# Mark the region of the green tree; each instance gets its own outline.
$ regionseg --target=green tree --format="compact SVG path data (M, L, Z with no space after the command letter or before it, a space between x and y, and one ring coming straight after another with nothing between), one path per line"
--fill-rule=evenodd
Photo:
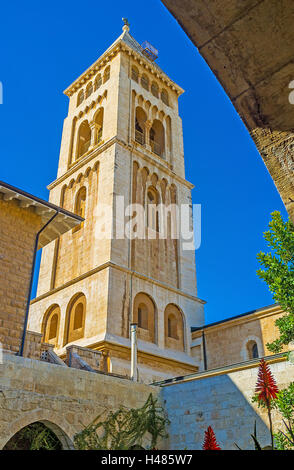
M264 269L259 269L257 272L258 276L266 282L269 289L273 294L274 299L287 314L277 319L275 323L279 330L280 334L279 338L272 342L267 344L268 349L273 352L277 353L282 350L283 345L287 345L294 340L294 224L290 221L284 222L279 211L272 212L272 219L269 224L269 230L264 233L264 238L272 252L266 253L260 252L256 257Z
M294 381L288 387L278 392L277 397L274 401L274 405L275 407L283 417L283 422L285 427L284 431L280 430L274 435L277 450L294 450Z
M168 436L165 429L169 422L166 416L163 408L159 405L157 400L150 394L146 402L141 408L131 409L121 406L117 411L109 411L106 417L100 415L91 423L75 436L74 441L76 449L81 450L139 450L144 448L142 446L145 439L148 443L148 448L153 449L156 447L159 438L165 438Z

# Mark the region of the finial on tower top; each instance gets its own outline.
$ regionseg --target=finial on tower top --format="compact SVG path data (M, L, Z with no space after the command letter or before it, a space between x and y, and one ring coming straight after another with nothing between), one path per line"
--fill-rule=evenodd
M130 25L127 18L122 18L123 23L124 21L123 31L127 31L128 32L130 28L129 29Z

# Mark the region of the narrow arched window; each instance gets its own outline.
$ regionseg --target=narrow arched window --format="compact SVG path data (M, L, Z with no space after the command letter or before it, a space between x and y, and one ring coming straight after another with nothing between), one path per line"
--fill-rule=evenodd
M72 299L69 304L67 315L67 329L66 333L65 344L79 339L84 336L85 319L86 309L86 299L83 294L79 294Z
M147 75L145 74L143 74L141 78L141 83L142 87L148 91L149 91L149 80Z
M154 97L158 98L159 96L159 90L158 86L154 81L151 86L151 92Z
M95 91L101 87L102 83L102 79L101 74L98 74L95 79L94 85L94 89Z
M88 150L90 146L91 140L91 130L88 121L85 121L81 123L81 124L78 131L77 154L77 158L79 158L83 156Z
M162 157L164 157L165 151L165 135L164 128L162 122L157 119L156 118L153 122L152 127L150 130L150 142L151 148L153 152L154 153Z
M60 309L58 305L55 305L49 309L49 312L45 315L44 322L42 329L43 331L43 341L46 343L53 344L56 346L58 339L59 322L60 316Z
M131 76L132 80L138 83L139 79L139 73L137 67L133 66L131 70Z
M258 348L256 341L252 340L250 340L247 344L248 358L250 359L254 359L259 357L259 353Z
M84 100L84 90L82 90L78 93L77 102L77 106L79 106Z
M169 105L169 101L167 92L164 88L161 93L161 98L162 102L168 106Z
M97 144L100 144L102 141L103 131L103 127L104 109L102 108L100 108L95 115L94 120L96 124L96 129L97 133L96 140L95 138Z
M87 87L86 90L86 98L87 98L91 95L93 91L93 87L92 82L90 82Z
M135 296L133 310L133 321L138 323L138 337L144 341L155 342L155 334L156 310L155 305L153 301L146 293L140 292Z
M75 203L75 207L74 209L75 213L81 217L85 218L86 198L86 188L83 186L84 187L80 188L76 196ZM77 232L79 230L83 227L84 222L80 222L82 223L74 228L73 227L73 232Z
M168 316L168 337L171 338L178 339L177 330L177 321L176 317L172 314Z
M109 80L110 76L110 66L106 67L106 68L104 72L103 81L103 83L105 83Z
M159 199L157 191L152 187L150 187L147 191L147 227L155 231L159 232L159 220L158 207Z
M135 141L143 145L145 144L145 125L147 118L147 116L145 112L141 107L137 107L136 109L135 122Z
M258 348L257 344L255 343L252 348L252 356L253 358L257 358L259 357Z
M180 310L177 306L173 304L169 304L165 309L164 315L165 327L165 347L176 350L184 351L184 329L183 318L182 314Z
M75 308L74 314L73 329L76 330L83 327L83 314L84 308L82 303L80 302Z
M50 321L50 325L48 337L48 340L50 340L54 338L56 338L57 334L58 319L58 315L56 314L54 314L51 319Z
M141 328L148 330L148 310L147 306L143 303L140 303L138 309L138 326Z

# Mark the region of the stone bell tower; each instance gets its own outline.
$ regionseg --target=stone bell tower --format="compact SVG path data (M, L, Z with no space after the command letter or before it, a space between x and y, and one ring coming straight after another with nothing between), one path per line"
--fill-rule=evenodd
M183 91L156 64L157 51L148 42L141 46L129 33L129 24L125 21L122 34L99 59L64 91L69 98L69 111L64 123L57 179L49 185L50 201L84 217L85 221L43 249L39 278L37 296L31 303L29 329L42 332L46 342L55 344L55 350L62 358L69 343L106 352L109 356L110 371L122 374L130 374L130 345L129 328L131 322L138 322L138 362L139 380L151 381L197 371L201 360L191 356L191 327L204 324L203 302L197 296L194 250L183 250L183 239L171 236L172 213L168 214L166 236L160 237L162 221L157 207L183 204L190 208L188 224L192 225L191 202L191 184L185 180L182 127L178 111L178 98ZM145 226L141 237L128 237L130 216L125 209L129 204L137 204L145 210Z

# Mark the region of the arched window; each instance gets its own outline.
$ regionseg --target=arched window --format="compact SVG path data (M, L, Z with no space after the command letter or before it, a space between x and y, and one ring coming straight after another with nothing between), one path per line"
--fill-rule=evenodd
M67 326L66 333L65 344L78 340L84 336L85 317L86 311L86 299L84 294L78 294L70 301L67 314Z
M170 314L168 317L168 337L171 338L178 339L177 328L177 320L174 314Z
M140 303L138 309L138 327L143 329L148 330L148 310L147 306L143 303Z
M105 83L109 80L110 76L110 66L106 67L106 68L104 72L103 81L103 83Z
M56 346L58 340L58 336L60 316L60 309L58 305L53 305L45 315L44 319L43 332L43 341L46 343L53 344Z
M250 340L247 344L248 358L250 359L254 359L259 357L259 353L258 348L256 341Z
M155 231L159 232L159 215L158 210L159 198L158 193L155 188L151 187L149 187L147 191L147 227Z
M145 112L141 107L137 107L136 109L135 122L135 140L142 145L146 144L145 143L145 124L147 117L147 116Z
M164 104L169 105L168 93L167 92L164 88L161 93L161 99Z
M83 121L80 126L78 131L77 148L77 158L79 158L85 154L88 150L90 145L91 139L91 130L88 121Z
M75 213L81 217L85 217L86 197L86 189L83 185L79 190L76 196L74 210ZM81 224L73 228L73 232L77 232L79 230L83 227L84 222L81 222Z
M183 318L182 314L180 310L177 306L173 304L169 304L166 308L164 313L165 323L165 344L166 348L177 350L184 351L184 329Z
M145 74L143 74L141 78L141 83L142 87L148 91L149 91L149 80L147 75Z
M82 90L78 93L77 102L77 106L79 106L84 100L84 90Z
M131 76L132 80L133 80L138 83L139 79L139 73L137 67L133 66L131 70Z
M93 86L91 81L87 86L86 91L86 98L87 98L91 95L93 91Z
M73 326L73 330L77 330L83 327L83 312L84 308L82 303L80 301L75 308Z
M152 82L151 88L151 92L154 97L158 98L159 96L159 90L158 85L154 82Z
M94 117L94 120L97 126L97 133L96 140L97 144L101 143L102 141L103 129L103 125L104 109L102 108L100 108L96 113Z
M102 83L102 79L101 74L98 74L95 79L94 85L94 89L95 91L101 87Z
M48 340L50 340L54 338L56 338L57 334L58 318L58 316L56 312L52 317L50 321L50 325L48 337Z
M133 321L138 324L138 338L150 342L155 342L155 332L156 310L155 305L152 299L146 294L141 292L137 294L134 300L133 313Z
M156 154L162 157L164 157L165 149L165 136L163 124L159 120L155 119L153 122L152 127L150 130L150 143L152 151Z

